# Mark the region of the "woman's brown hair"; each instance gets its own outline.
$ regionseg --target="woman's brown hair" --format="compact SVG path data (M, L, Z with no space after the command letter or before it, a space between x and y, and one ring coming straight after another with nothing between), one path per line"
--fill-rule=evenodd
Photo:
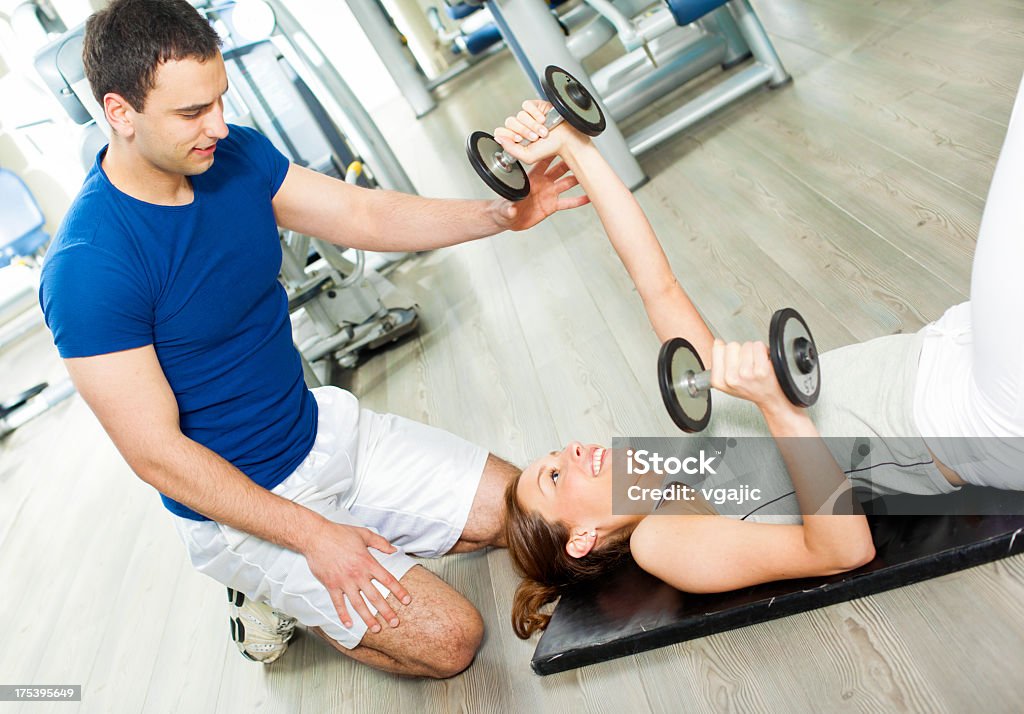
M535 632L546 628L551 616L540 611L543 607L557 598L565 588L600 576L629 556L631 530L614 534L603 544L582 558L571 557L566 551L570 531L564 523L548 523L539 514L525 510L518 501L516 494L518 478L510 482L505 492L506 515L505 524L505 538L510 555L516 568L524 578L515 591L512 609L512 623L515 634L522 639L527 639Z

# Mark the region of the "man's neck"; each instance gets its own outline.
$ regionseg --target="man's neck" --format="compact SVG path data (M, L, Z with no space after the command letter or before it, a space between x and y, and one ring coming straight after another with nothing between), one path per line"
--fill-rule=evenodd
M141 201L158 205L171 206L187 205L193 201L193 191L191 183L186 176L166 172L149 163L118 141L112 140L101 162L102 167L111 183L122 192Z

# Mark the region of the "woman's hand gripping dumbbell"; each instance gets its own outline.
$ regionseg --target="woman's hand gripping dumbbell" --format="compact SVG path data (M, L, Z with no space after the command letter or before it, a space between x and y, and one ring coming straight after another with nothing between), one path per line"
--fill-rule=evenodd
M604 115L598 103L584 85L562 69L551 65L545 71L541 86L552 107L545 117L544 126L550 130L565 121L584 134L594 137L604 131L606 124ZM481 131L471 133L467 141L467 155L473 167L486 184L499 195L511 201L521 201L530 194L530 183L526 171L520 162L506 152L491 134ZM525 140L518 145L525 146L531 142Z
M696 350L684 338L673 338L663 344L659 354L658 367L659 384L664 404L672 419L680 429L689 432L700 432L710 423L712 375L710 370L706 370ZM820 392L820 370L817 350L810 331L802 317L792 308L784 308L773 315L770 327L768 350L773 370L783 394L794 405L808 407L816 402Z

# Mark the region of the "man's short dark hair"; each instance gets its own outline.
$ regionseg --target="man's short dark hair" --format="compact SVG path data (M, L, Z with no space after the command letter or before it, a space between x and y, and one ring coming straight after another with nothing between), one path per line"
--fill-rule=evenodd
M114 0L110 5L89 17L85 26L83 57L85 73L97 101L102 105L104 95L112 92L123 96L135 110L142 111L149 91L154 87L158 66L165 61L178 61L189 58L205 61L215 56L219 50L220 39L208 21L185 0Z

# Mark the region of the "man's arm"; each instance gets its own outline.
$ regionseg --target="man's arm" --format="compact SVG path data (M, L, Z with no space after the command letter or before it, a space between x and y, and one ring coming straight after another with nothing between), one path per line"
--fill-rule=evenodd
M420 251L449 246L495 234L507 230L523 230L536 224L553 212L586 204L586 196L567 197L561 194L577 184L571 177L562 177L562 172L548 170L550 160L535 167L530 173L532 191L525 201L435 199L382 190L372 190L353 185L292 164L272 202L278 225L343 246L376 251Z
M495 130L495 137L509 153L524 161L541 161L558 153L571 170L594 206L611 243L642 298L648 318L661 342L680 335L692 343L706 365L710 364L713 335L687 294L677 280L654 231L636 199L589 139L564 122L549 133L543 127L543 117L550 103L529 100L517 117L509 117L504 127ZM528 136L531 129L542 138L524 148L518 145L517 137Z
M335 524L312 511L276 495L258 485L219 455L185 436L180 430L177 403L151 345L121 352L64 360L77 388L131 468L143 480L162 493L212 519L303 554L313 574L328 588L343 624L352 625L342 597L343 593L373 632L380 628L359 593L363 593L392 625L398 624L396 614L370 581L372 577L405 602L409 597L402 585L367 552L368 547L393 553L393 545L367 529Z

